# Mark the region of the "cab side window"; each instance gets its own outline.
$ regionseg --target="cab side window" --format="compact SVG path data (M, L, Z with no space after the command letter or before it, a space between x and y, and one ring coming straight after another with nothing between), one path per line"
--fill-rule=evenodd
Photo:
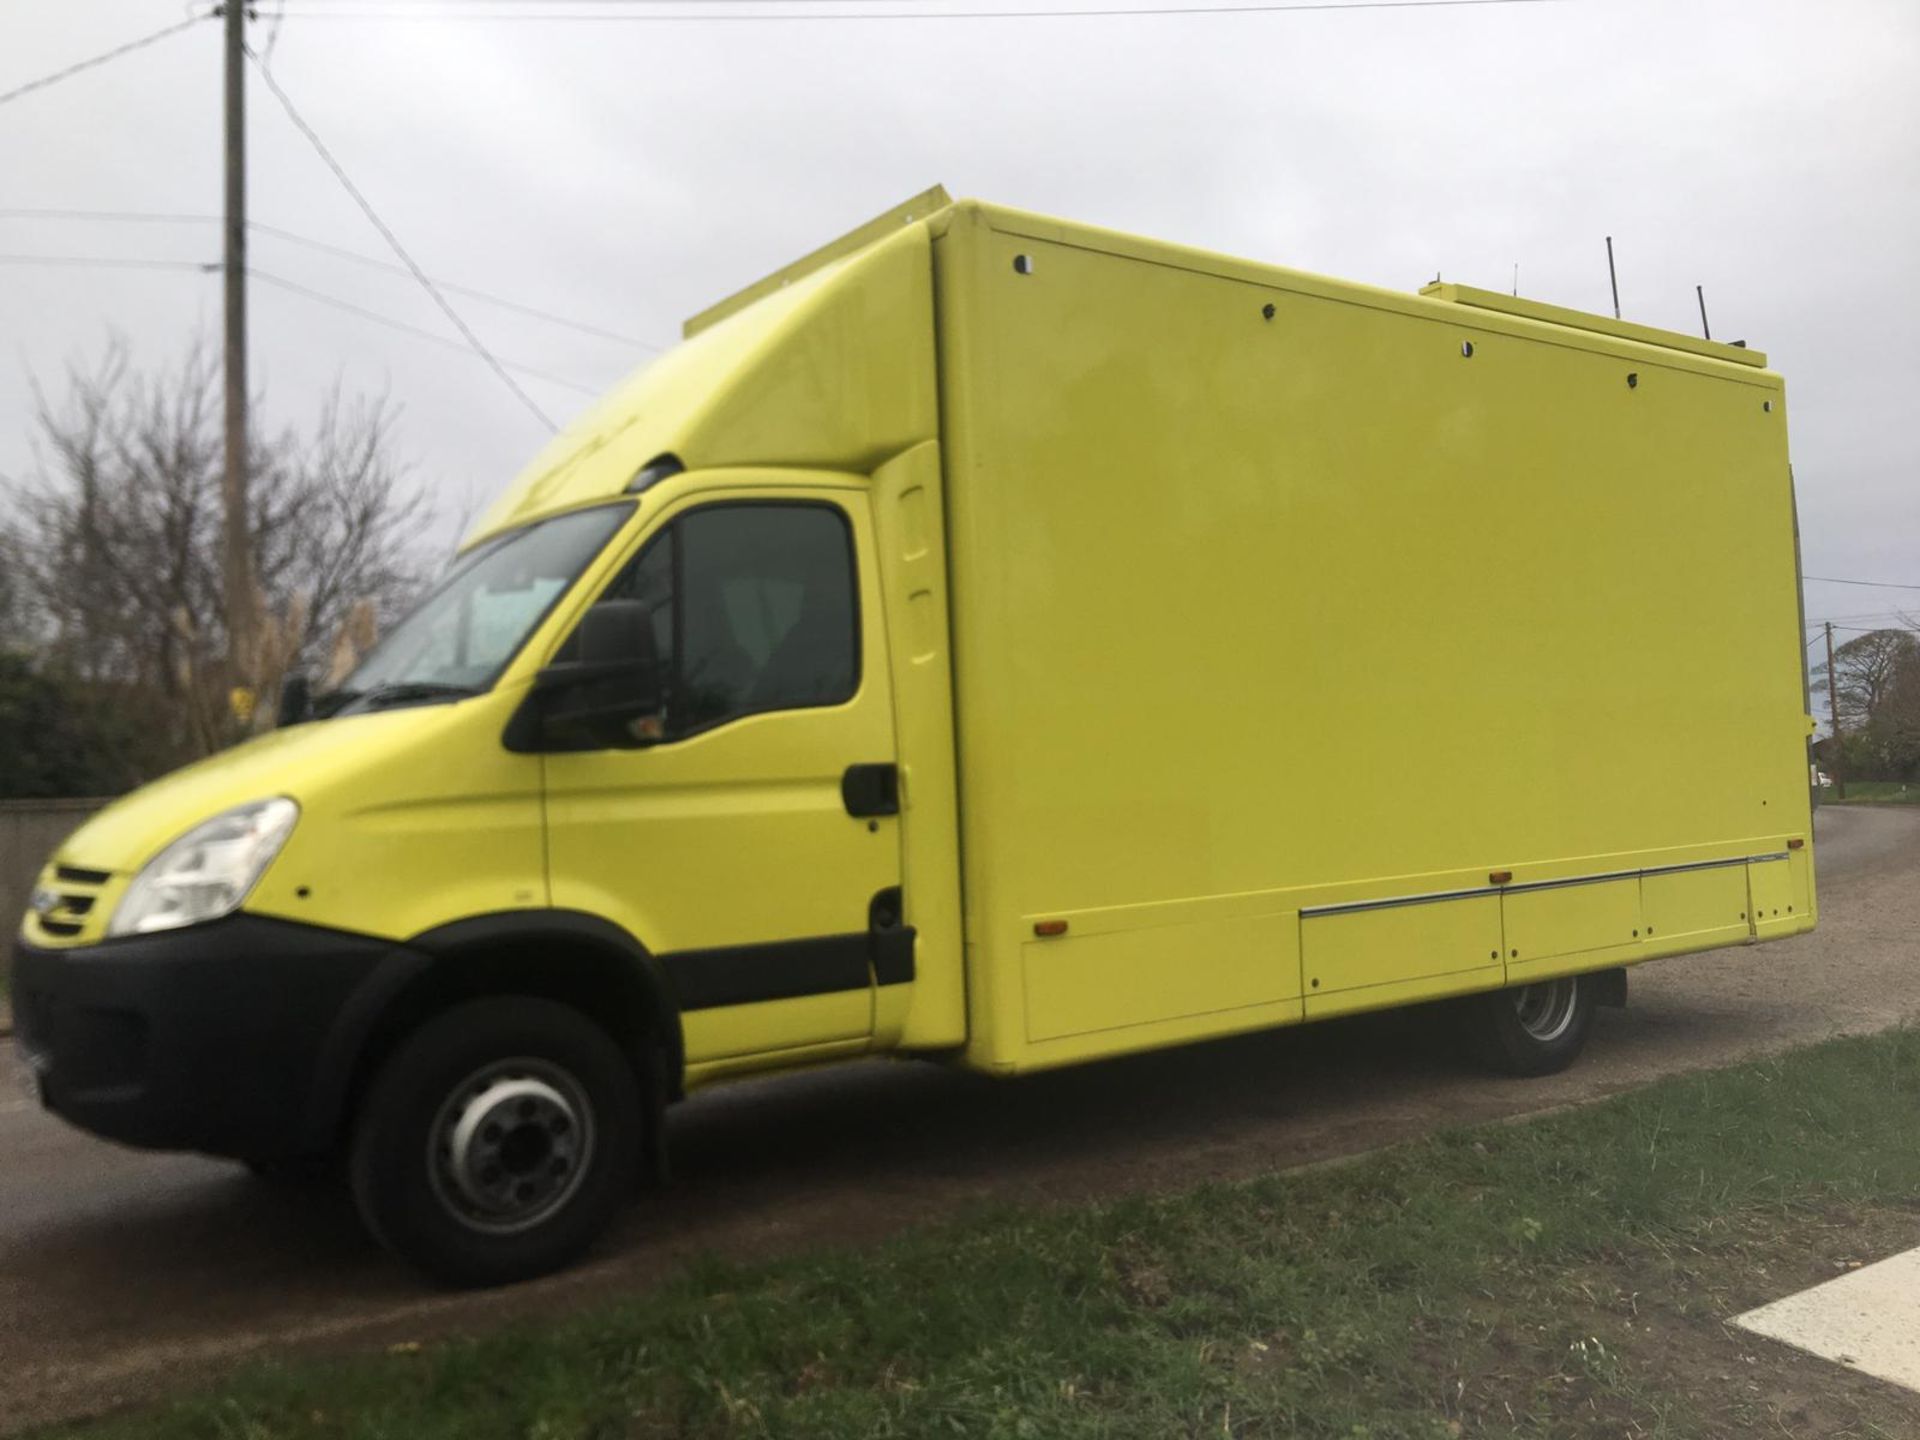
M747 503L716 505L693 511L656 536L601 597L645 602L651 615L666 707L659 728L660 738L671 740L759 712L839 704L853 697L859 683L859 647L855 563L850 526L841 511L822 504Z

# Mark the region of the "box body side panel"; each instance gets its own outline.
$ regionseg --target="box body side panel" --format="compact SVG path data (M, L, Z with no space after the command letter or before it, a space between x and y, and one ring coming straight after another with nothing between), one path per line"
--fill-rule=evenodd
M1313 940L1327 973L1303 976L1300 910L1488 888L1497 871L1519 886L1774 854L1810 834L1789 478L1780 380L1772 373L1411 297L1193 268L1108 249L1066 227L1026 234L962 205L936 244L973 1064L1006 1071L1132 1048L1208 1014L1220 1030L1421 995L1643 959L1753 933L1706 892L1726 877L1661 881L1658 903L1686 919L1674 936L1644 933L1639 883L1515 893L1470 970L1443 960L1416 919ZM1069 937L1151 927L1152 940L1051 951L1033 925L1061 919ZM1779 933L1809 925L1810 868L1798 850L1779 909ZM1168 996L1157 1019L1097 991L1100 955L1114 958L1113 983ZM1075 988L1088 992L1083 1027L1072 1019ZM1149 975L1156 953L1181 979Z

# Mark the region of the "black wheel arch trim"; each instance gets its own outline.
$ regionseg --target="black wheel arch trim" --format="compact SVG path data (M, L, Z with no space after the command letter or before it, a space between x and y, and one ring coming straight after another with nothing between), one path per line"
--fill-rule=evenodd
M303 1126L302 1147L317 1154L337 1141L379 1041L381 1029L415 985L425 981L437 965L461 954L511 943L558 938L586 944L628 964L658 1020L667 1052L664 1079L670 1098L677 1098L685 1065L678 999L657 959L629 933L596 915L550 908L488 913L437 926L393 947L355 989L327 1029L315 1064Z
M415 936L407 945L437 959L487 946L557 937L587 944L631 963L662 1025L676 1068L683 1059L679 998L659 957L629 932L601 916L557 907L488 913L455 921Z

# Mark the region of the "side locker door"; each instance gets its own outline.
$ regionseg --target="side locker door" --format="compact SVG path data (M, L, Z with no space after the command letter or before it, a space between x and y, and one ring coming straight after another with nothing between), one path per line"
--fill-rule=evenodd
M868 496L855 490L797 491L787 487L689 504L670 514L599 598L643 600L650 608L663 677L663 710L638 724L638 748L552 754L546 758L550 887L553 906L603 915L621 925L661 960L681 1003L688 1064L867 1041L874 1027L870 924L900 883L893 710Z

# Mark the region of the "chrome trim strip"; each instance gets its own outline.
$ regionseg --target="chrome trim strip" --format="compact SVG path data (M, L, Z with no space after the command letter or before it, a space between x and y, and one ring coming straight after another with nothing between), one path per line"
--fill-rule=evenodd
M1419 894L1304 908L1299 912L1302 919L1331 915L1436 903L1452 900L1557 889L1631 878L1733 867L1757 863L1788 860L1790 852L1778 851L1725 859L1693 862L1532 882Z

